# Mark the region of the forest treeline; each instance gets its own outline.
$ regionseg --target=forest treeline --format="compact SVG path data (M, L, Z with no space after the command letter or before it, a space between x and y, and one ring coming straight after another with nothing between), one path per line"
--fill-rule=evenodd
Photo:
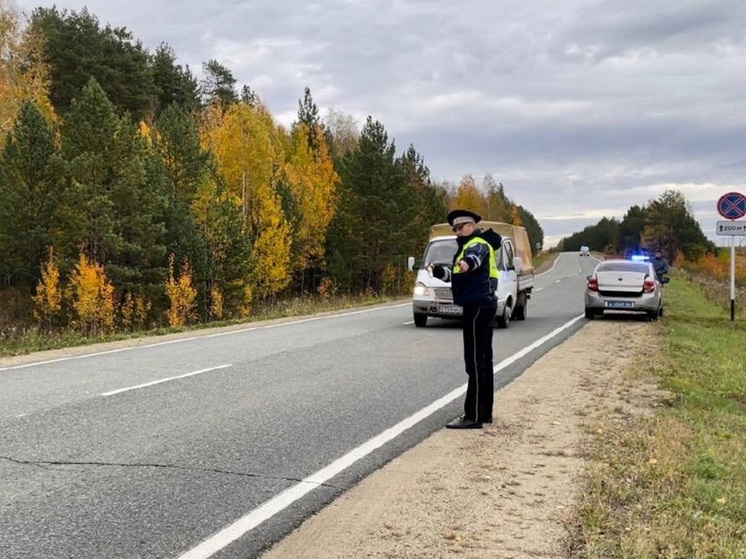
M239 86L230 69L213 59L203 63L201 80L177 61L176 53L165 42L151 53L125 28L104 27L92 13L38 7L25 20L4 0L0 2L0 328L38 324L47 329L74 327L87 333L190 323L249 316L256 307L292 297L356 294L392 295L411 290L412 279L405 267L406 256L421 254L431 223L443 222L448 209L458 205L478 211L487 219L525 225L533 247L543 243L543 231L531 212L507 198L502 184L487 176L479 186L469 173L457 184L433 181L423 156L411 145L399 153L383 124L370 115L359 129L354 119L335 109L322 118L307 86L299 97L297 119L289 128L277 123L257 93L247 84Z
M587 246L593 251L626 256L633 254L651 253L659 248L670 261L685 260L693 263L699 261L707 255L713 256L717 254L717 246L705 236L696 220L686 199L681 192L669 188L657 198L642 206L634 205L627 210L621 221L614 218L602 218L597 224L586 227L581 231L562 239L558 245L556 250L578 251L581 246Z

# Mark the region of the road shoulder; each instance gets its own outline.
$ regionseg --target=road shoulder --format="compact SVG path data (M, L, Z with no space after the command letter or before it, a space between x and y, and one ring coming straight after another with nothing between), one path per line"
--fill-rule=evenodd
M624 373L636 362L630 347L644 347L656 323L606 319L592 322L538 360L524 374L496 393L497 421L482 431L455 431L443 429L386 465L307 521L267 553L261 559L424 558L466 557L477 559L563 558L567 521L578 493L582 488L586 462L582 451L587 436L615 418L650 412L656 386Z

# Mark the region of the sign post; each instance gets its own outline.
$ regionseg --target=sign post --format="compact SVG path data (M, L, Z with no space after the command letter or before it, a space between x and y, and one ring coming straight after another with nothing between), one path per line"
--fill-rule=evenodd
M723 217L731 221L717 221L717 235L727 235L731 237L730 250L730 313L731 321L734 321L735 313L735 253L734 236L746 233L746 223L732 221L746 217L746 198L743 194L735 192L729 192L720 197L717 203L717 209L719 214Z

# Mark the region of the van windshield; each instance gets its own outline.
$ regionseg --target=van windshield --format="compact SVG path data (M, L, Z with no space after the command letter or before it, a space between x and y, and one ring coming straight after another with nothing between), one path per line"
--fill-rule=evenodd
M458 247L456 239L445 239L432 242L428 247L423 258L425 263L451 264L454 256Z

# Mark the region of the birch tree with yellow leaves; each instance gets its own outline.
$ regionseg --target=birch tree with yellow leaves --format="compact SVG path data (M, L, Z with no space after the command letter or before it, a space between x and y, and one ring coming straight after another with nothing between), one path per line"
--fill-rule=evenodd
M53 119L54 112L48 98L49 74L47 67L42 61L43 43L40 35L22 27L20 15L16 9L5 0L0 0L0 147L13 124L20 108L24 102L32 102L38 107L47 119Z
M42 263L41 270L41 277L36 288L36 294L31 297L34 303L34 309L33 313L35 318L45 325L48 330L52 329L54 319L60 312L62 308L62 291L60 283L60 275L59 270L54 260L54 252L52 247L48 248L48 259Z
M276 178L275 170L282 160L274 123L269 115L261 106L255 107L239 102L225 109L215 105L206 109L201 131L203 143L214 155L218 174L225 184L228 191L240 199L244 229L251 240L251 253L245 256L253 263L249 279L254 294L260 298L272 298L289 284L291 275L290 261L292 241L290 227L282 210L280 198L274 186Z
M486 206L485 197L479 189L472 174L467 174L462 179L456 189L450 204L450 209L458 208L471 210L483 216L486 216Z
M88 259L82 252L69 278L67 293L77 318L77 325L86 333L96 336L102 332L111 330L114 325L115 312L114 299L114 287L107 279L103 266L95 261Z
M312 268L323 267L324 263L326 233L336 207L337 193L339 178L336 172L321 129L317 127L311 129L301 122L294 128L290 156L284 168L284 182L294 203L295 215L293 234L293 256L292 267L294 272L301 273ZM309 140L310 136L316 138L313 142ZM310 146L316 146L314 151Z

